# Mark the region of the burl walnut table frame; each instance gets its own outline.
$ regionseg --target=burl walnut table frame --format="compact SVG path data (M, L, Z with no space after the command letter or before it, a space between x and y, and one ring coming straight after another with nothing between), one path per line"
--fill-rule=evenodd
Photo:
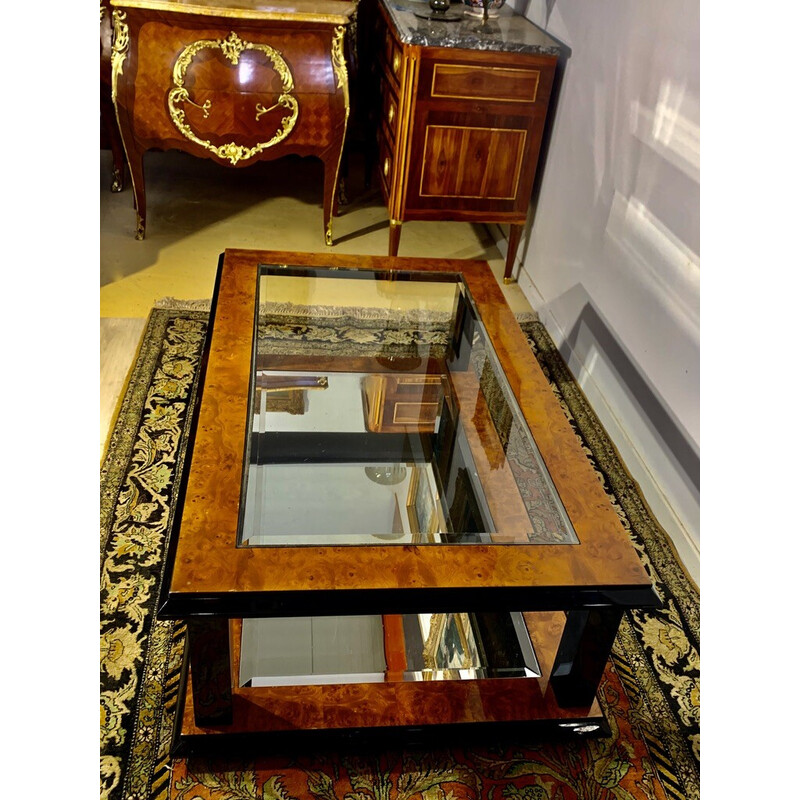
M660 602L631 543L555 397L486 262L228 250L221 257L202 372L199 405L194 422L158 612L160 618L185 620L188 625L188 655L174 743L174 754L198 752L269 735L285 743L297 735L357 735L399 732L406 738L426 730L478 733L482 727L572 735L608 731L595 695L625 608L656 607ZM251 392L259 265L287 265L299 275L327 269L378 271L385 276L438 275L462 285L481 321L574 530L577 542L565 544L340 545L245 547L238 541L246 442L250 436L249 397ZM542 669L541 678L416 681L386 680L382 682L293 686L238 686L242 619L293 616L451 612L455 610L526 611L525 620Z
M146 203L143 156L148 149L175 149L236 169L291 154L318 157L324 164L323 224L326 244L332 244L332 217L336 215L338 182L350 107L346 36L354 5L340 0L274 0L266 4L237 0L112 0L114 30L111 75L112 98L132 179L138 239L145 237Z

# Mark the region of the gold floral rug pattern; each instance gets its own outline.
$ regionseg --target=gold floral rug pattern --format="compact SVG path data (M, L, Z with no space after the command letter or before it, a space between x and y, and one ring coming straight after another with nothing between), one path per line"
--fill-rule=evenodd
M277 755L239 763L168 758L184 644L184 625L153 618L183 460L208 317L203 311L166 308L152 311L101 470L101 798L112 800L320 800L458 800L471 797L498 800L622 800L699 797L699 597L572 376L541 323L526 320L522 327L560 402L663 599L665 607L658 612L625 614L601 688L601 702L612 731L611 737L565 744L520 743L469 748L443 747L421 752L401 748L375 756L322 753L293 757ZM331 331L307 326L295 335L326 341Z

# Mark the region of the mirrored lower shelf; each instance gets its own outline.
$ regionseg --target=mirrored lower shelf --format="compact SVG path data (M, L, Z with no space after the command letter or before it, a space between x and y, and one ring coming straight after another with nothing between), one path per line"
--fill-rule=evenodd
M294 686L333 684L464 680L494 678L539 678L541 672L522 613L466 613L344 616L244 619L242 625L239 687Z
M562 611L515 614L485 613L468 616L477 629L483 652L492 656L472 667L416 668L414 658L423 658L423 646L407 644L406 623L414 622L423 640L424 630L417 614L363 617L356 625L355 638L372 642L372 649L349 647L360 652L348 668L331 660L297 663L294 675L284 675L287 661L267 668L257 649L247 656L253 633L265 633L257 620L231 619L227 626L230 638L229 660L214 647L206 653L211 662L198 664L197 680L189 658L181 684L172 749L173 756L255 753L300 747L349 747L423 746L443 740L468 744L481 737L522 736L581 738L610 731L596 697L587 706L560 706L550 681L566 618ZM285 655L295 646L275 627L259 646ZM310 640L319 647L331 638L331 629ZM459 647L444 647L438 653L461 658ZM518 625L524 624L525 636L520 635ZM402 668L404 659L415 668ZM335 635L335 618L329 618ZM447 643L447 626L441 628Z

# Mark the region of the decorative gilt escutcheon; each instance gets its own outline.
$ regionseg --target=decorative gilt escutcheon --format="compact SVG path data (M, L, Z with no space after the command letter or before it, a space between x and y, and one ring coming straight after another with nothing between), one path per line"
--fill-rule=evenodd
M228 160L233 165L253 157L284 140L295 126L299 112L298 100L291 94L294 88L292 73L281 53L269 45L242 40L235 32L231 32L225 40L199 40L187 46L178 57L173 70L173 88L169 91L167 100L170 117L183 136L221 158ZM183 104L187 103L201 109L206 119L212 110L211 100L207 100L202 106L193 102L184 84L187 72L192 61L199 52L206 49L219 50L232 66L236 66L242 53L247 50L254 50L264 54L281 80L282 91L276 103L268 108L259 103L255 109L255 120L279 105L289 111L281 120L280 127L271 138L252 147L241 145L233 141L217 146L197 135L187 122Z

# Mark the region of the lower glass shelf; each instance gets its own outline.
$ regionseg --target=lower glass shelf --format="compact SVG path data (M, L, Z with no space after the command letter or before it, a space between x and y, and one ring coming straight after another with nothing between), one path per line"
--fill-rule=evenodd
M172 749L172 756L236 753L299 746L379 746L395 740L406 746L441 740L469 742L486 735L493 741L500 736L585 737L609 732L597 698L585 706L561 707L549 682L566 617L562 612L424 615L394 615L341 618L231 619L227 625L231 648L229 665L197 663L202 684L212 691L196 696L190 658L180 688ZM204 713L229 691L229 714L225 720L198 722L197 713Z
M431 681L500 678L541 677L541 672L522 614L513 613L467 613L345 616L245 619L242 624L239 687L365 683L396 681Z

